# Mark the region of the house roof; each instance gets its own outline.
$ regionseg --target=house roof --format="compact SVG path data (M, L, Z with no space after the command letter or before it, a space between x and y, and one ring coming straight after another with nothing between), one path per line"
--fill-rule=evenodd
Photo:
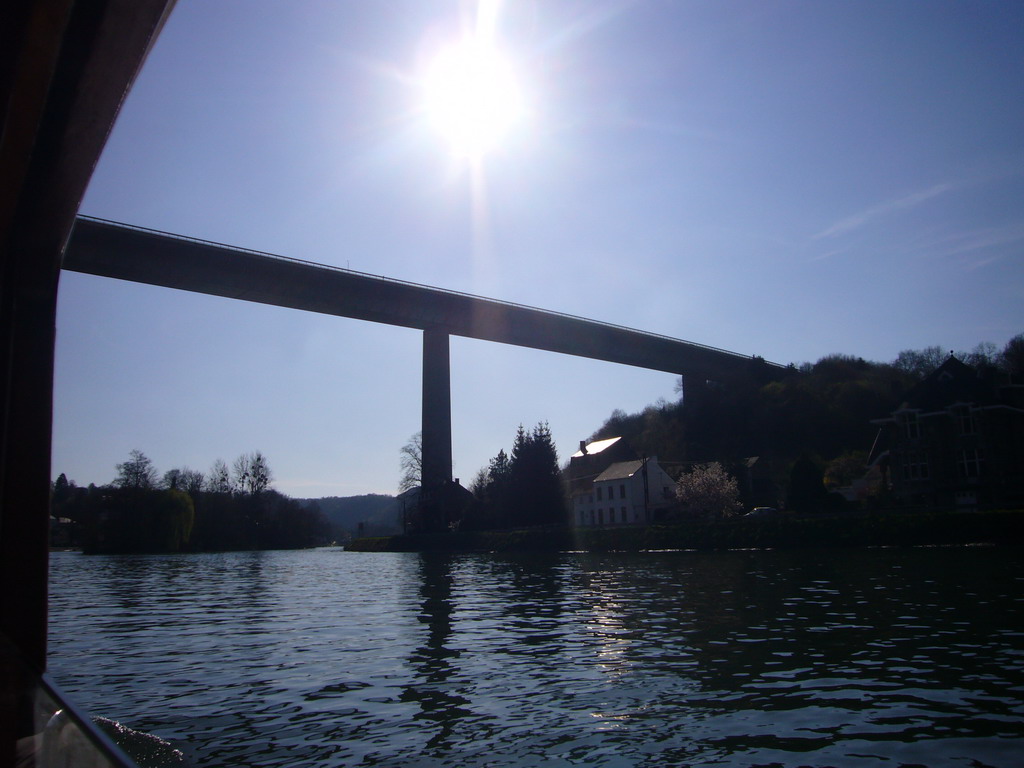
M581 450L573 454L572 458L581 457L585 455L591 455L600 453L613 445L622 439L621 436L599 440L592 442L586 445L585 453Z
M982 375L980 371L951 356L909 391L900 409L916 409L929 412L942 410L956 403L973 403L977 406L996 402L995 392L992 381Z
M618 462L612 464L593 481L597 482L624 479L631 477L640 470L644 463L643 459L634 461Z

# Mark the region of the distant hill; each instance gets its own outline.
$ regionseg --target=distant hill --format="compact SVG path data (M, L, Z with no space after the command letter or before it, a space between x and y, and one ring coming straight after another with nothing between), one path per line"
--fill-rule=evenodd
M401 532L400 505L395 496L380 494L369 494L349 497L328 497L313 499L297 499L304 507L316 504L335 530L338 539L360 535L359 528L361 522L364 526L361 535L393 535Z

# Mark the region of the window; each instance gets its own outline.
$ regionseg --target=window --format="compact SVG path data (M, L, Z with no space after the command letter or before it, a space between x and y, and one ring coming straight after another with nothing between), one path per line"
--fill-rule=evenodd
M917 415L916 413L909 413L904 416L905 435L909 439L918 439L920 436L920 428Z
M969 406L962 409L958 412L959 429L961 435L974 435L977 431L977 425L974 415Z
M596 490L597 499L598 501L602 500L602 487L598 486Z
M620 484L619 489L620 498L623 499L627 498L626 497L626 488L625 484Z
M976 478L980 476L982 470L983 460L983 455L981 451L977 449L965 449L961 451L958 462L961 476L967 478Z
M911 481L925 479L929 479L929 467L926 453L914 451L909 451L904 455L903 470L904 480Z

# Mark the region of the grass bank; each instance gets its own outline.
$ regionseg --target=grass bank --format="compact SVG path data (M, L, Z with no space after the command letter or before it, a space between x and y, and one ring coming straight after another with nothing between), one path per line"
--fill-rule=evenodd
M407 535L356 539L345 548L351 551L418 551L495 552L584 550L589 551L635 551L669 549L714 549L941 545L979 543L1024 544L1024 509L972 512L951 511L885 512L865 514L782 516L772 518L738 519L716 523L698 522L670 526L628 527L596 529L542 528L510 530Z

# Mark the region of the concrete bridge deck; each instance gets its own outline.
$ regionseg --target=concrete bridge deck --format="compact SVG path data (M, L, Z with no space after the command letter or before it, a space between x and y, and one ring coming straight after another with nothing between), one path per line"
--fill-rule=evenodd
M85 217L77 218L64 254L62 268L82 273L423 330L422 429L421 482L427 497L442 498L452 482L452 459L449 336L453 335L515 345L704 379L719 379L750 366L751 358L711 347L587 319L441 289ZM442 528L444 516L438 501L430 514L436 528Z
M714 379L749 363L749 357L712 347L588 319L269 254L79 216L64 255L63 268L67 270L327 314L527 347L672 373Z

